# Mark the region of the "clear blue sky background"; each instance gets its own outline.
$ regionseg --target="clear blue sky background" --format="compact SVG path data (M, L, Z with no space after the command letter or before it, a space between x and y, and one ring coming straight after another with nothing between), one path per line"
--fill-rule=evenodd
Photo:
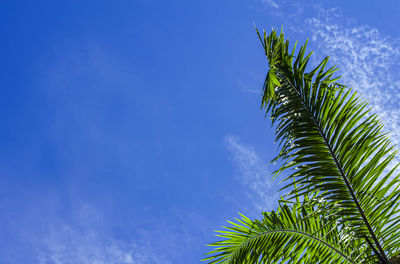
M394 133L394 142L399 143L399 75L400 5L398 1L288 1L282 0L178 1L144 0L122 1L4 1L0 3L1 62L0 133L0 263L38 263L43 264L98 263L199 263L208 249L205 244L214 241L213 231L241 212L252 217L259 217L261 210L270 210L276 206L278 183L269 183L269 176L274 167L265 165L274 157L273 132L260 107L260 92L267 66L263 51L253 28L253 23L268 30L284 26L286 35L292 40L303 41L310 37L310 47L316 54L314 62L328 54L342 68L343 81L358 90L383 117L389 131Z

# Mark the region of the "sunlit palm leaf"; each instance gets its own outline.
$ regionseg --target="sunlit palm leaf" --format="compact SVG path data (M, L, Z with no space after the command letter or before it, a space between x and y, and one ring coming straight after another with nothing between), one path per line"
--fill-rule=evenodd
M285 187L292 187L297 184L293 197L314 190L320 190L323 197L339 206L340 224L349 226L357 236L371 242L373 248L386 264L390 256L398 255L400 249L399 186L399 175L395 174L395 168L389 168L395 153L386 135L381 132L382 125L376 116L368 114L367 103L360 100L355 92L337 83L333 75L337 68L333 67L325 71L328 60L326 57L318 66L309 73L305 72L311 53L305 56L306 45L301 47L295 58L294 50L289 53L289 44L282 32L278 37L275 31L268 35L261 36L257 31L264 48L270 66L264 86L262 105L265 106L276 128L277 141L281 143L281 151L276 160L281 160L285 163L278 172L290 169L294 169L290 179L295 178L295 183L291 182Z
M261 221L257 220L253 221L242 215L242 219L237 219L237 223L231 222L231 227L226 227L224 231L220 231L218 236L225 239L210 245L216 249L209 253L213 256L206 259L212 261L209 263L239 263L243 264L254 263L283 263L290 261L289 263L365 263L369 256L367 248L363 241L355 238L353 233L348 226L338 224L336 220L338 209L334 206L330 206L328 211L328 204L315 196L310 199L306 195L302 204L298 201L293 204L281 202L278 210L268 213L264 213L264 217Z

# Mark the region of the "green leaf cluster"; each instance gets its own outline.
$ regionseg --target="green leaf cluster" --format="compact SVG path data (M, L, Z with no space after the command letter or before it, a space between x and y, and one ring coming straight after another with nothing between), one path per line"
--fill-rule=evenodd
M339 78L334 75L338 68L334 66L327 69L328 57L312 70L306 71L312 53L306 54L307 42L301 46L295 56L296 44L289 53L289 41L285 39L283 32L278 35L274 30L269 35L257 32L268 60L269 66L262 92L262 106L272 121L280 151L275 160L281 161L283 165L274 174L285 172L290 175L283 181L290 192L280 203L276 211L265 213L263 220L250 220L244 216L231 226L220 232L221 241L211 244L214 248L207 259L215 263L398 263L396 259L400 254L400 219L399 208L400 190L399 185L400 177L396 172L397 166L391 166L396 153L386 134L382 132L382 124L378 117L369 113L368 103L360 99L357 93L338 82Z
M219 234L224 239L211 245L217 248L209 253L214 255L205 260L213 260L209 263L285 263L289 261L293 263L339 263L343 262L357 263L353 260L365 261L365 246L361 239L355 239L354 234L348 226L342 226L336 221L338 210L337 206L328 210L329 204L315 195L311 196L305 195L303 202L291 203L282 199L277 210L263 213L264 217L262 220L252 220L242 215L242 219L236 219L238 223L230 222L232 226L228 227Z

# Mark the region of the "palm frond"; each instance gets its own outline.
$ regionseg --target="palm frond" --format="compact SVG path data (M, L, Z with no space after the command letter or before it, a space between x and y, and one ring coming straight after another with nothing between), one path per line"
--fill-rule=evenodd
M306 55L306 44L299 49L297 56L294 55L295 48L289 53L289 43L282 32L279 37L275 31L267 36L265 32L262 37L257 30L270 66L264 86L262 98L262 105L270 116L276 129L276 140L280 143L281 149L276 159L285 163L276 173L289 170L293 172L287 179L295 178L295 182L289 182L284 188L295 188L290 197L298 196L313 190L319 190L324 199L337 205L340 224L349 226L357 238L368 240L377 251L381 260L388 264L388 257L398 255L400 251L399 181L399 175L395 174L396 168L389 168L396 152L386 134L382 133L382 124L376 115L370 115L367 102L362 101L355 92L336 81L340 78L334 77L336 67L325 69L328 63L328 56L316 68L306 73L306 69L311 53Z
M256 263L291 263L365 263L371 256L368 251L365 242L356 238L348 226L339 224L336 220L338 211L336 206L330 206L318 196L309 197L305 195L303 202L297 201L293 203L286 201L281 201L277 210L263 214L265 218L261 220L251 220L243 215L237 222L229 222L231 225L218 233L224 239L209 245L216 248L208 254L213 255L205 259L211 261L208 263L239 263L243 264Z

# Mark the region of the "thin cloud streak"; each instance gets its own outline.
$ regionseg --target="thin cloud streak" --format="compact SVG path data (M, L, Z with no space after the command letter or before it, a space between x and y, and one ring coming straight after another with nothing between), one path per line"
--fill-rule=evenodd
M400 60L399 41L381 33L378 29L367 26L351 25L346 25L336 9L329 10L321 10L320 16L307 20L312 39L312 44L317 46L319 50L317 54L325 54L331 56L331 60L340 67L340 73L343 77L342 81L347 85L354 88L362 97L370 102L373 112L378 114L384 124L384 130L391 135L391 141L398 146L400 145L400 66L398 62ZM400 162L399 157L396 161Z
M78 224L74 224L56 219L49 224L49 229L41 241L38 241L39 246L37 259L39 264L45 264L49 263L60 264L104 264L108 263L125 264L147 264L170 263L163 258L154 253L149 245L142 243L145 241L135 242L131 242L123 241L108 235L102 226L95 222L102 218L94 209L86 206L78 215Z
M313 6L316 4L306 4L299 2L301 1L287 0L257 0L255 1L260 2L261 6L268 8L268 10L272 15L280 17L285 21L288 18L292 18L300 16L304 11L305 6Z
M225 136L225 141L228 149L232 154L234 163L238 167L240 174L239 179L248 189L246 192L252 202L254 207L258 212L268 210L274 208L279 198L279 194L277 191L276 184L271 183L271 171L267 170L267 165L260 157L253 148L240 142L240 138L233 136Z
M280 7L280 6L276 1L272 0L263 0L262 2L267 5L274 8L279 9Z

